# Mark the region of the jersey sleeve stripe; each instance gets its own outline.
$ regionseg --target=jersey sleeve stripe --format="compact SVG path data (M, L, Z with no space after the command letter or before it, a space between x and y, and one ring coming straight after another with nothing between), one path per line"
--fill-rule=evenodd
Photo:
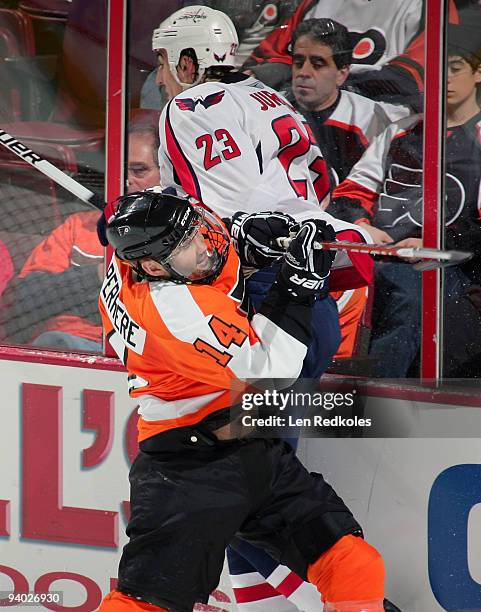
M371 256L365 253L360 253L350 252L345 254L348 265L346 267L333 269L331 273L330 286L330 291L338 291L357 288L372 284L374 272L374 261ZM337 240L341 241L365 243L364 237L362 232L353 230L345 230L337 233Z
M181 186L187 194L202 201L202 197L200 185L193 168L189 161L185 156L174 132L171 120L171 113L170 115L172 100L168 106L166 114L165 125L166 144L168 153L174 168L180 181Z
M339 128L347 132L353 132L358 135L361 142L366 149L369 145L369 141L365 134L359 126L330 118L325 121L323 125L328 125Z
M152 421L178 419L187 415L191 415L206 407L209 403L218 398L225 392L219 391L204 395L174 400L165 400L152 395L143 395L138 398L139 402L139 413L145 421Z
M257 313L250 324L254 332L239 346L233 344L227 349L231 356L226 371L232 372L231 376L240 380L268 378L296 378L299 374L306 351L306 345L301 342L296 334L286 331L262 315ZM218 351L222 352L226 350L220 343L209 326L212 315L203 311L202 307L193 297L188 287L180 285L176 288L179 299L173 300L160 299L161 288L151 288L151 295L153 303L170 333L178 340L190 345L198 339L206 341ZM240 316L237 320L241 330L246 318ZM286 354L290 355L290 359L283 359ZM222 319L222 311L216 313ZM186 320L190 322L189 326L184 325ZM178 303L182 303L182 309L178 308Z
M111 329L113 330L107 334L106 338L110 344L110 345L115 352L123 363L125 366L127 363L128 351L122 340L122 339L115 329Z

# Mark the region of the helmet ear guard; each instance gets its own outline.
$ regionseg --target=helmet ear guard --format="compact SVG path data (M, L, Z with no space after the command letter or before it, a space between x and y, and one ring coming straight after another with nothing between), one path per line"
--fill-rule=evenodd
M213 66L235 67L234 57L238 46L238 37L234 25L229 17L223 13L206 6L189 6L175 12L157 28L153 30L152 47L154 52L160 49L166 49L170 66L173 73L176 77L176 69L183 51L187 49L193 49L198 63L198 76L197 83L201 80L206 69Z

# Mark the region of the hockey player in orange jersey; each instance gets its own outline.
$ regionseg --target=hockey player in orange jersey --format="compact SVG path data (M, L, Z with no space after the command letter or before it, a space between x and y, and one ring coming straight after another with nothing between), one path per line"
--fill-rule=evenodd
M106 334L129 371L130 394L139 401L139 453L130 471L131 516L127 531L129 538L120 562L118 587L105 598L99 612L149 611L190 612L196 602L206 603L221 574L226 545L234 535L261 547L316 586L324 598L326 612L382 612L384 591L384 569L381 555L362 538L362 530L345 504L320 474L308 474L288 444L280 440L249 436L236 429L240 411L233 406L233 388L241 389L251 379L294 379L299 375L310 338L312 309L315 297L325 292L333 257L328 251L312 249L314 241L334 240L334 229L321 219L304 222L282 261L277 278L259 311L250 317L242 310L243 284L239 260L223 224L214 215L184 199L151 191L121 197L117 211L107 227L107 236L115 252L101 290L100 307Z

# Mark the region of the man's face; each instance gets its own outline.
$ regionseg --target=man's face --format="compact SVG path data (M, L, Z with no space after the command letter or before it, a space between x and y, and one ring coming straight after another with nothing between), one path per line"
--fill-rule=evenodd
M481 82L481 73L480 69L474 70L466 60L459 56L449 56L448 60L447 93L447 101L448 107L458 107L471 98L476 97L476 85Z
M306 35L298 38L295 44L293 53L292 80L293 92L298 103L309 111L322 110L328 107L336 101L338 89L345 81L349 72L349 67L338 69L334 61L331 48L314 40Z
M154 146L154 139L152 135L141 133L134 133L129 137L128 160L128 179L127 192L131 193L153 187L160 184L160 177L159 168L154 157L157 153Z

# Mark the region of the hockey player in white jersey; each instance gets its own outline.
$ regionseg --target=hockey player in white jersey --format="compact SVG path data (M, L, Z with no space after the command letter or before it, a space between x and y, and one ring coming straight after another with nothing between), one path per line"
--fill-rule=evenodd
M153 51L166 49L173 73L183 49L195 50L199 71L198 83L175 97L164 109L160 122L161 145L159 155L162 187L187 195L205 203L222 217L233 218L233 234L242 233L250 220L245 214L279 210L297 221L320 217L333 226L342 240L365 241L363 231L356 226L338 221L322 211L328 204L330 187L326 164L305 119L279 94L259 81L234 70L237 35L230 19L222 13L202 6L181 9L169 18L169 25L162 24L153 34ZM302 377L316 379L324 372L339 344L339 328L337 311L334 301L329 297L317 301L314 309L313 340L304 362ZM293 610L285 600L283 594L306 610L321 610L320 598L307 584L299 581L293 589L292 583L271 566L264 573L277 576L272 584L279 595L277 610ZM330 282L341 289L359 286L366 283L370 274L370 260L364 257L351 260L343 253L336 260ZM247 286L256 309L275 278L276 270L267 268L253 275ZM260 248L264 257L273 261L282 253L271 246L268 236Z
M159 158L162 188L172 188L206 203L221 216L230 217L241 208L243 212L252 213L273 210L286 213L298 221L313 218L320 218L331 224L342 239L370 241L368 234L354 225L337 220L323 210L328 205L330 187L326 164L304 117L280 94L257 80L233 70L237 36L231 21L225 14L203 6L192 6L181 10L171 17L169 27L154 29L153 42L154 52L166 48L171 66L175 67L182 50L189 48L196 51L199 68L198 84L173 98L164 110L160 120L160 140ZM334 267L343 270L338 275L334 271L332 283L336 285L365 284L367 259L338 253Z

